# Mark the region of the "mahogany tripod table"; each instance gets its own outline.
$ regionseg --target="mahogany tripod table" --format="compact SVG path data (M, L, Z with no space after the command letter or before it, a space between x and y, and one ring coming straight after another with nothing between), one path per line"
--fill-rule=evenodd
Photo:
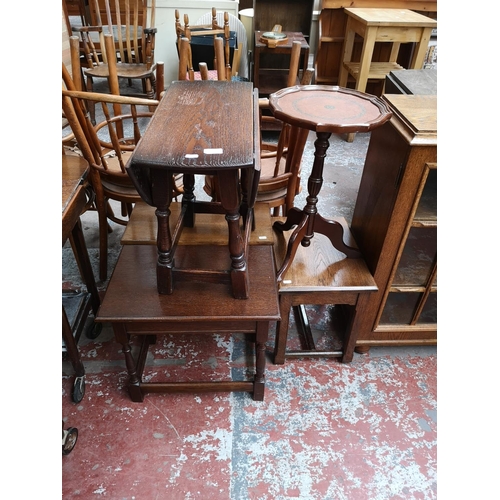
M314 160L311 173L308 180L308 194L305 207L301 210L295 207L290 209L284 222L276 221L272 228L278 232L287 231L296 226L289 240L285 258L277 274L277 281L281 282L296 253L299 244L308 248L315 232L322 234L328 237L334 247L345 254L349 258L361 257L359 250L344 241L345 227L337 220L327 220L317 212L318 195L322 187L324 162L329 144L329 139L332 133L367 132L381 125L390 119L392 115L385 103L377 97L359 91L335 86L310 85L285 88L270 95L270 108L276 118L295 127L304 128L316 132Z

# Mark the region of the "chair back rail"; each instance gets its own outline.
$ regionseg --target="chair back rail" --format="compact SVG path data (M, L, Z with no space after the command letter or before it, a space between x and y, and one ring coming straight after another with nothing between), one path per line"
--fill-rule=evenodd
M62 62L62 112L72 131L79 150L90 166L89 178L95 195L94 207L98 214L99 222L99 276L103 281L107 276L107 257L108 219L118 224L126 225L134 204L141 200L126 170L128 161L135 147L139 143L142 133L159 102L158 100L127 96L84 91L78 88L71 74L78 75L81 70L78 58L74 58L70 72ZM102 105L104 119L94 126L88 110L90 103ZM114 215L108 200L116 200L122 204L122 218ZM118 79L113 70L114 58L110 57L110 74L112 79ZM74 40L70 46L74 52L78 50L78 44ZM113 42L108 33L104 38L108 44Z
M189 16L185 13L183 17L184 25L180 23L180 14L178 9L175 10L175 27L177 39L177 46L179 57L179 67L178 76L179 80L211 79L215 79L215 72L218 80L230 80L237 70L230 60L230 39L229 14L224 11L224 22L222 27L217 22L216 13L216 9L212 8L212 23L200 25L190 26L189 21ZM192 60L192 51L191 44L193 37L200 36L208 36L212 34L214 41L214 73L209 73L205 66L207 62L201 63L198 71L194 71ZM238 48L236 46L233 57L236 57L236 63L239 64ZM222 51L217 55L220 46L222 46Z

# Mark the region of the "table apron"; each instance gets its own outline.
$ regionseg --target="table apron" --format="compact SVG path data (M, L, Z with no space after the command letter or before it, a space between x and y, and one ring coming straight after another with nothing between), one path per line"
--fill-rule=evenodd
M203 322L191 321L164 323L156 323L149 322L128 324L130 323L122 323L127 333L139 335L158 334L177 334L188 333L192 334L203 333L209 334L224 333L256 333L259 321L246 321L215 321ZM264 321L263 323L268 323L268 321Z
M322 304L335 304L356 305L360 293L366 292L363 289L358 292L351 292L331 291L321 290L323 291L298 292L296 291L288 293L284 292L280 293L280 302L286 295L290 295L291 306L295 306L305 304L317 305Z

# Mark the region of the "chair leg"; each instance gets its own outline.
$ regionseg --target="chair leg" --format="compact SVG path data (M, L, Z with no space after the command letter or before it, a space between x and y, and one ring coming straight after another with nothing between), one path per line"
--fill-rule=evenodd
M143 79L143 90L146 95L148 99L154 99L156 94L156 84L155 80L152 76L151 78L147 78Z
M90 172L91 176L91 182L96 196L95 201L95 206L98 214L99 248L99 278L103 281L107 279L107 258L108 226L109 228L107 207L111 208L108 201L105 197L99 175L93 168Z
M144 80L145 88L145 92L148 98L153 99L157 98L157 89L156 80L154 76L150 77L152 78L147 78ZM149 111L153 112L157 108L155 107L149 107Z
M76 247L74 239L72 234L71 233L68 239L69 239L70 243L77 266L79 270L80 276L83 280L85 275L84 273L82 265L79 258L79 254Z
M274 364L284 364L286 356L286 347L290 317L290 313L292 308L292 300L289 294L279 294L279 301L281 317L281 320L277 322L276 329L276 334L274 352Z
M107 253L108 247L107 243L108 239L108 222L106 210L98 210L99 228L99 278L103 281L107 279Z
M112 208L109 202L109 200L106 200L106 212L110 217L110 218L114 217L114 213ZM113 232L113 229L107 220L107 232L109 233Z
M96 125L95 114L95 102L90 100L88 102L87 100L88 109L92 125ZM93 90L93 85L92 78L88 76L87 75L86 83L86 87L88 92L92 92Z
M131 203L121 202L121 216L125 218L126 217L130 218L133 209L133 205ZM109 207L109 202L108 205Z

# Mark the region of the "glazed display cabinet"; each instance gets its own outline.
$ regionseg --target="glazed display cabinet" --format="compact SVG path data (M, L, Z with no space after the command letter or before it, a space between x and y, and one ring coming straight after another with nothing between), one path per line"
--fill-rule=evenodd
M379 289L377 293L367 295L358 309L354 321L358 331L356 350L360 352L376 345L420 345L437 343L437 154L436 95L385 95L381 98L390 105L394 115L389 122L372 132L363 173L353 214L352 231Z

